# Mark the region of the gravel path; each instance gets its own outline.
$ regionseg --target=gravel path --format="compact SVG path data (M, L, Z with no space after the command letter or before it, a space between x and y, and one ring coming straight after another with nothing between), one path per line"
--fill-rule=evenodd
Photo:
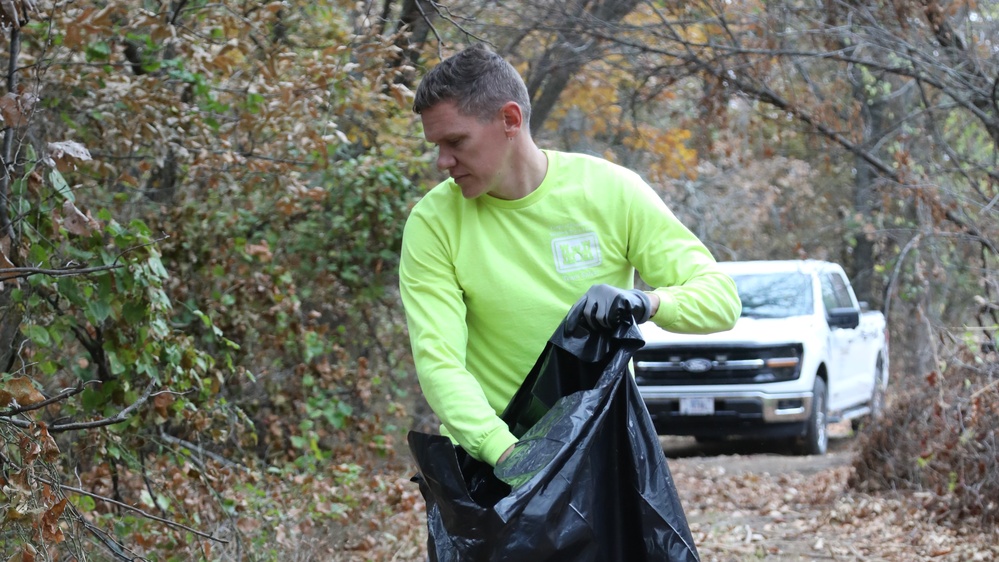
M734 562L768 560L801 561L852 560L895 562L937 561L956 562L999 560L999 535L970 523L954 525L935 521L923 504L928 497L910 493L862 494L847 488L847 481L851 474L855 443L847 427L833 428L829 454L822 456L792 456L776 448L760 448L759 444L721 443L702 446L687 438L662 438L663 445L700 554L704 562Z

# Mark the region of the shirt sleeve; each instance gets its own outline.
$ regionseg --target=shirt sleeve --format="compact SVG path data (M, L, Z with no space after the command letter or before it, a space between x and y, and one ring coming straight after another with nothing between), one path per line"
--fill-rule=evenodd
M430 406L440 419L446 432L471 456L495 466L502 453L517 440L490 405L482 388L466 367L465 355L468 337L463 292L456 277L448 241L442 233L434 231L420 214L414 212L405 225L400 264L400 291L406 314L415 365L421 388Z
M634 196L629 207L629 259L660 299L659 308L651 320L665 330L678 333L703 334L731 329L741 314L741 305L734 281L719 269L715 260L705 245L685 226L680 222L651 187L642 182L634 189Z

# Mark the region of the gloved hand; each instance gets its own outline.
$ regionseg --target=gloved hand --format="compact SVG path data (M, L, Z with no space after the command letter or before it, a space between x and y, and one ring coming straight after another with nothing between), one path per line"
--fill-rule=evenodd
M648 320L651 314L651 303L649 297L642 291L635 289L623 289L604 284L592 286L572 307L567 317L567 328L574 330L580 323L593 330L612 329L626 322L642 323Z

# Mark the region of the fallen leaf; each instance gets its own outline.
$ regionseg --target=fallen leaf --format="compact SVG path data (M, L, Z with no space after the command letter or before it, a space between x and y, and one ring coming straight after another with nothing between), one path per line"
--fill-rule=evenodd
M45 397L37 390L29 379L25 377L16 377L0 383L0 407L5 407L13 405L15 403L21 407L34 405L45 400Z
M272 259L273 255L266 240L264 240L259 244L246 244L245 249L246 253L251 256L259 257L262 262L266 263Z

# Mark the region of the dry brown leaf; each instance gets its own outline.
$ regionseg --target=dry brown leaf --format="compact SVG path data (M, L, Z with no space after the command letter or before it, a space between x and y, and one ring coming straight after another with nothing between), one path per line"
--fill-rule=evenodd
M16 267L14 263L8 258L10 251L10 239L7 235L0 239L0 290L3 290L3 283L9 279L14 279L15 285L20 285L15 273L4 273L4 270Z
M63 46L70 49L75 49L79 47L83 44L84 40L85 31L87 31L87 22L96 8L89 7L83 9L78 17L66 27L65 34L63 38Z
M35 105L40 99L36 92L29 90L22 84L18 86L18 103L22 113L29 116L34 110Z
M33 492L28 483L28 469L24 469L10 474L8 479L6 479L0 491L7 498L7 504L4 511L0 515L0 525L9 521L17 521L24 518L30 509L29 505Z
M266 240L264 240L259 244L246 244L245 249L247 254L251 256L259 257L261 261L266 263L272 259L273 255Z
M19 450L21 454L23 465L31 465L41 453L41 446L33 439L26 435L24 435L20 442Z
M34 562L37 551L31 544L24 544L21 551L16 553L7 560L7 562Z
M78 162L85 161L91 161L92 157L88 149L80 143L75 141L68 140L63 141L48 143L48 155L44 160L47 165L54 167L59 171L76 170Z
M19 94L12 92L8 92L0 98L0 116L6 125L13 127L20 127L26 124L27 120L19 99Z
M174 403L175 399L173 395L169 393L158 393L153 399L153 406L157 413L164 418L169 418L169 412L168 408Z
M66 157L70 157L84 161L90 161L92 158L87 148L80 143L71 140L66 141L50 142L47 146L51 157L57 160Z
M41 454L43 459L48 462L53 462L57 460L60 454L60 449L52 436L49 432L46 424L39 422L37 425L38 430L36 434L41 443Z
M41 517L37 523L37 531L41 541L52 543L59 543L63 541L65 537L63 532L59 525L59 520L66 506L67 499L63 498L62 500L47 510Z
M14 29L20 29L28 20L29 13L37 12L34 0L0 0L0 24L4 27L10 26Z
M62 211L63 215L62 222L63 227L70 233L80 236L89 236L98 226L95 220L91 217L82 213L71 201L67 200L62 204Z
M37 390L29 379L25 377L16 377L0 383L0 407L5 407L10 406L15 403L19 406L29 406L44 401L45 397Z
M149 31L151 39L155 42L160 43L166 40L176 38L177 34L176 32L177 26L171 25L164 25L161 20L157 20L156 24L151 26Z
M121 7L111 4L94 14L89 23L95 27L104 28L108 28L115 24L114 23L113 19L122 9Z

